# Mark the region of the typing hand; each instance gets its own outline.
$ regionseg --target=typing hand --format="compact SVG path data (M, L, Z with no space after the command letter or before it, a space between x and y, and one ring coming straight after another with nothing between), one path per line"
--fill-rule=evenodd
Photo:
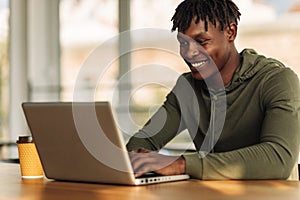
M168 156L160 154L156 152L145 149L142 148L135 151L130 152L129 154L130 158L136 178L148 172L154 172L163 175L173 175L184 174L185 172L185 161L183 157L181 156Z

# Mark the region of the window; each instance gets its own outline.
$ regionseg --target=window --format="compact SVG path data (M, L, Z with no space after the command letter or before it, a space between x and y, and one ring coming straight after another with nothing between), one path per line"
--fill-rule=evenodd
M239 29L239 35L237 40L237 44L239 51L246 47L249 48L254 48L257 52L265 55L266 56L275 58L281 61L285 64L293 69L297 73L300 75L300 68L299 51L300 39L298 36L300 33L300 14L299 3L294 3L297 1L290 1L258 0L246 1L238 0L236 1L242 12L241 21Z
M144 78L143 72L138 69L155 67L162 65L174 70L179 74L186 70L181 59L176 53L178 53L177 49L172 53L155 49L150 49L144 48L130 52L130 72L121 77L119 73L119 58L113 58L109 64L103 76L99 77L97 66L100 67L101 63L95 62L95 69L83 70L85 63L91 54L98 49L104 48L108 49L101 57L105 58L111 56L108 50L111 50L115 55L118 50L118 45L115 43L118 38L118 0L61 0L60 7L61 45L62 49L61 52L62 100L73 100L73 94L77 79L79 75L84 77L80 87L82 92L82 96L86 95L84 91L88 92L95 89L95 101L106 100L113 102L118 101L118 96L121 92L116 85L126 79L126 75L131 74L129 79L129 89L130 97L129 105L124 105L130 108L130 122L134 127L120 127L132 133L144 124L149 117L149 109L151 113L155 110L150 108L163 102L167 93L174 84L177 77L172 77L168 79L158 71L151 71L151 74L146 75L153 80L143 85ZM139 34L141 38L135 38L136 30L147 28L163 29L169 33L171 28L171 18L176 5L181 1L179 0L166 0L162 1L158 0L151 1L145 0L133 0L131 3L131 18L132 42L148 43L149 39L146 34ZM122 107L116 111L121 118L127 108ZM96 90L94 85L96 81L98 83ZM161 37L161 41L155 41L159 43L163 41ZM104 47L107 44L111 46ZM129 123L124 123L122 126Z
M85 61L92 52L96 48L108 39L118 34L118 24L117 20L118 16L118 0L61 0L60 5L60 23L61 31L60 29L61 49L61 70L62 92L61 96L62 100L67 101L73 100L73 91L77 76L81 69L81 68ZM93 77L93 73L88 73L85 78L85 82L82 89L89 90L89 82L98 77ZM111 76L115 79L116 71L113 71Z

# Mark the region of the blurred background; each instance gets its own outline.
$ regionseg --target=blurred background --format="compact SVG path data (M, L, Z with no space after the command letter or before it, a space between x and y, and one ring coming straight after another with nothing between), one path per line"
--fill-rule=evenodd
M150 42L149 28L171 32L171 18L180 0L53 0L0 0L0 159L17 157L16 148L14 144L18 135L30 135L21 108L21 103L25 101L74 101L74 89L80 73L82 78L79 84L81 94L84 100L85 91L93 91L95 101L111 101L118 116L118 124L123 131L125 140L145 123L149 117L164 100L166 95L175 83L177 77L188 70L178 54L177 44L173 37L167 38L160 35L154 38L158 44L162 44L175 41L169 45L173 52L159 49L147 48L132 52L121 59L112 60L101 77L95 76L98 67L105 67L96 65L88 70L82 71L86 61L97 48L108 49L100 57L108 57L117 54L120 45L114 42L122 31L145 29L145 34L140 34L138 38L131 38L132 43L136 40ZM300 0L233 0L239 7L242 14L236 44L240 52L244 48L254 48L258 53L278 59L291 68L300 75ZM176 144L189 143L189 137L184 133L170 144L170 148L176 148ZM128 75L128 71L143 69L153 66L153 70L147 70L147 74L141 71L132 75ZM157 66L166 66L170 73L171 77L161 72ZM154 81L143 82L145 78ZM117 83L123 77L121 85Z

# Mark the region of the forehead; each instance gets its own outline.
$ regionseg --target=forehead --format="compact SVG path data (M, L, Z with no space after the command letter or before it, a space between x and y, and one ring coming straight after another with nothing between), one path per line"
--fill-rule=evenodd
M216 26L214 25L209 21L207 21L207 31L205 28L205 23L203 20L199 20L198 24L197 22L196 24L196 18L195 18L191 21L190 25L187 30L182 33L186 35L187 35L193 38L198 35L211 35L223 32L220 29L220 25L218 21L216 22Z

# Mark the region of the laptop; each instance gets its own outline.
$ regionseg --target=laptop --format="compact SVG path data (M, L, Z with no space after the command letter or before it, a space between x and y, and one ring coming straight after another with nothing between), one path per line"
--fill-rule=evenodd
M129 185L140 185L190 179L188 175L157 176L148 175L144 177L135 178L126 147L120 130L115 122L113 112L109 102L25 102L22 106L25 116L28 125L37 148L46 177L50 179L65 181L86 182Z

